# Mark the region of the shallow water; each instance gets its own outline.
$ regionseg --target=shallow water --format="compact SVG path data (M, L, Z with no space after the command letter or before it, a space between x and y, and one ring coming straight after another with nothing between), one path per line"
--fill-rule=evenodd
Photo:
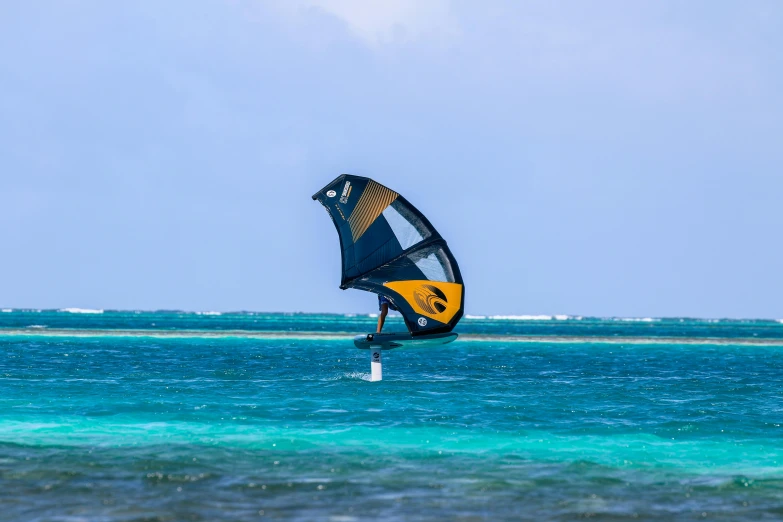
M201 337L160 338L112 336L113 328L214 329L217 318L226 330L240 329L253 315L138 314L115 325L110 313L0 312L0 326L15 330L35 325L23 335L0 334L0 520L257 520L261 518L356 520L512 519L565 520L589 516L601 520L783 519L783 346L737 344L737 338L783 338L783 324L772 322L549 320L469 319L460 324L461 332L497 336L484 341L458 341L440 349L391 351L384 354L384 382L368 383L369 353L354 349L348 339ZM366 317L320 316L290 315L263 314L264 331L364 331L375 319ZM587 333L572 342L507 342L495 339L507 331L516 336L571 335L588 323L608 337L615 327L640 342L591 342ZM53 328L106 329L86 337L35 334ZM705 344L677 344L672 329L685 338L703 337Z

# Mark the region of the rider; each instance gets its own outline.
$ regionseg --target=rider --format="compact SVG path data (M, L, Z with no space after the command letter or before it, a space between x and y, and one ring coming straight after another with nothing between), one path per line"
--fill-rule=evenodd
M399 310L391 302L387 297L380 294L378 294L379 308L380 314L378 320L377 333L381 333L385 320L387 314L389 309L396 311Z

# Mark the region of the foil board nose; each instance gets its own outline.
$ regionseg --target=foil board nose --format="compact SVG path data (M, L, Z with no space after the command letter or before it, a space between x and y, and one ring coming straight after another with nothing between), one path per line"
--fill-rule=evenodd
M396 333L382 334L372 333L354 336L354 343L357 348L364 349L368 349L378 347L382 349L390 349L402 347L418 347L442 345L454 341L459 335L452 332L434 334L413 336L409 333Z

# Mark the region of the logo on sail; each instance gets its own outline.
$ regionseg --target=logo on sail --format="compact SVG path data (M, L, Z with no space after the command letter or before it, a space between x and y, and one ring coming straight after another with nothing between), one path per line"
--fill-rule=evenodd
M443 312L447 309L448 303L446 296L440 289L433 285L425 284L416 288L412 294L416 303L424 312L431 314L438 314Z
M350 195L352 188L350 181L346 181L339 201L343 204L346 204Z

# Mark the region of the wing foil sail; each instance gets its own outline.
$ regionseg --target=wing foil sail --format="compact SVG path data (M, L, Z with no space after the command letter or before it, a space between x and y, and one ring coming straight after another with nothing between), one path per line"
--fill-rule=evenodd
M355 288L386 296L400 311L411 334L416 335L450 332L462 316L464 307L464 286L458 266L446 242L423 214L398 193L368 178L344 174L337 178L312 197L326 208L338 232L341 244L342 266L341 288Z

